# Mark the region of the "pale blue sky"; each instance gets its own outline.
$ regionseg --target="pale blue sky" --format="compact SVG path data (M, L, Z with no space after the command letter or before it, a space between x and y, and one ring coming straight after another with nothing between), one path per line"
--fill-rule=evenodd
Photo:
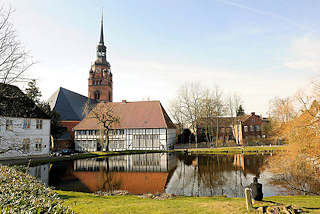
M268 109L268 101L275 96L289 96L294 94L296 90L308 84L313 76L317 76L320 65L320 12L320 1L316 0L211 0L206 1L202 0L134 1L117 0L113 1L70 1L56 0L52 1L34 0L3 0L15 9L12 19L18 33L19 38L39 63L30 70L29 75L38 79L45 99L61 86L87 96L87 81L90 64L95 60L95 49L98 41L101 12L102 6L104 13L104 32L108 50L107 57L111 64L114 77L114 101L128 100L137 101L149 97L160 101L166 106L175 95L180 85L187 81L199 81L205 86L213 88L216 84L227 93L235 92L242 96L247 113L254 111L263 115Z

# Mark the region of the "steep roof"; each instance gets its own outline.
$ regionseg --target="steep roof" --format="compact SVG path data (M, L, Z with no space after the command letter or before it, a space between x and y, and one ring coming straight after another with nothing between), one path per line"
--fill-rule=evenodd
M109 108L113 109L114 115L120 117L120 122L111 127L115 129L136 128L170 128L174 129L176 128L159 101L141 101L139 102L122 102L104 103L100 103L94 108ZM93 117L91 111L76 127L75 125L74 130L96 130L100 128L100 126L96 118Z
M59 113L60 117L59 119L61 120L74 121L80 121L84 118L83 111L84 106L88 99L90 103L94 103L94 101L85 96L69 90L62 87L60 87L48 100L49 106L50 104L51 109Z
M0 116L13 117L34 118L38 118L49 119L48 115L44 112L28 97L17 87L12 85L0 83Z

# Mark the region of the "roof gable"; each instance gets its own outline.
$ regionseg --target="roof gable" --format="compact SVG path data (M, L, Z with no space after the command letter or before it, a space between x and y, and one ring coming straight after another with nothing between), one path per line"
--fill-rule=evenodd
M96 105L102 105L107 108L109 107L113 109L115 115L119 117L121 121L117 124L114 124L112 128L114 129L137 128L171 128L175 129L174 125L162 106L161 107L160 101L143 101L139 102L122 102L104 103L100 103ZM81 130L100 129L99 124L97 120L89 113L73 130Z
M51 109L59 113L60 117L60 120L76 121L80 121L84 118L83 111L84 106L87 101L89 100L89 102L93 103L94 101L84 96L64 88L60 87L48 100L48 101L50 105Z

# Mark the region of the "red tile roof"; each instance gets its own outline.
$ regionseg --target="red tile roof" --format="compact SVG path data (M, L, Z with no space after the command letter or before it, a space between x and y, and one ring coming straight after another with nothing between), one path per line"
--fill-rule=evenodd
M112 126L113 129L140 128L170 128L174 129L176 128L159 101L140 101L138 102L114 102L100 103L94 108L112 108L115 115L120 118L120 122ZM74 130L99 130L100 126L97 120L89 113L78 125L74 127Z

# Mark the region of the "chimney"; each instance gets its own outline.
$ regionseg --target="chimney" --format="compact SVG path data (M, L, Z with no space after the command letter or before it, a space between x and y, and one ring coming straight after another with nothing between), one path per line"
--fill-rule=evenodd
M125 104L128 102L126 100L122 100L122 103Z

